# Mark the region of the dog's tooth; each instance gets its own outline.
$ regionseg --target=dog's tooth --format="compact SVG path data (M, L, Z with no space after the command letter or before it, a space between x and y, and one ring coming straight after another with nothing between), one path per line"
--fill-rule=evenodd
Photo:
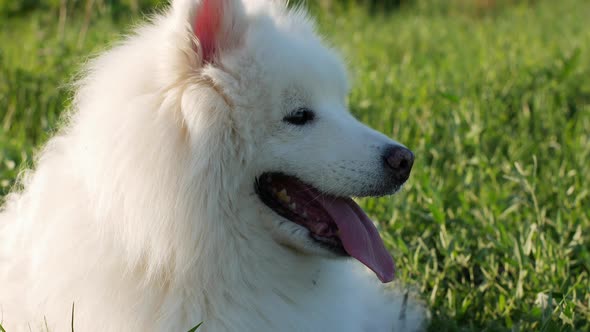
M296 203L294 202L290 204L290 208L293 210L297 209L296 208Z
M302 213L302 216L305 218L309 217L308 216L307 212L305 209Z
M277 193L277 196L282 202L289 203L291 199L287 194L287 193L286 189L283 189Z

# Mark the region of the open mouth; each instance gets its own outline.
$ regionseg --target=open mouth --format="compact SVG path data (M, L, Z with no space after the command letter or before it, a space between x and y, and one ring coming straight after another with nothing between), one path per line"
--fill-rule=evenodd
M286 175L281 173L269 172L258 177L255 184L255 190L262 202L280 216L307 229L311 238L320 245L338 254L352 256L376 273L380 280L385 283L393 280L395 269L393 259L385 247L373 223L357 204L350 197L338 197L322 193L311 185L303 182L295 177Z

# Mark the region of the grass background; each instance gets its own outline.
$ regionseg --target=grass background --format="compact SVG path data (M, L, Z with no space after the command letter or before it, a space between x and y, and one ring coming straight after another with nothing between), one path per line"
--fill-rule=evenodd
M327 39L346 55L355 86L350 97L351 111L363 121L413 148L417 158L411 179L402 194L389 198L363 200L364 207L380 224L384 238L396 258L399 279L414 286L433 313L430 331L590 331L590 322L590 106L590 0L541 1L478 0L326 1L308 3ZM0 197L8 192L20 168L30 166L32 155L59 124L59 117L71 94L66 85L89 56L107 48L143 18L139 13L153 10L152 3L106 1L27 1L13 2L1 0L0 5Z

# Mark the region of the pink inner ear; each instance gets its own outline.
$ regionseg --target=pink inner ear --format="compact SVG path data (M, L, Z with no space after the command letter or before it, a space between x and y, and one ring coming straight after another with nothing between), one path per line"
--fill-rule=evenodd
M217 39L220 32L222 9L222 4L223 0L203 0L202 4L201 4L195 17L194 32L199 41L201 47L203 62L211 62L216 51L217 45Z

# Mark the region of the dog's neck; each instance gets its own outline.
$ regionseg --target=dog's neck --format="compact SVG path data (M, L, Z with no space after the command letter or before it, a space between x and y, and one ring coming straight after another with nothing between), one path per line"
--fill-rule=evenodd
M210 235L197 249L216 253L212 255L202 255L194 261L195 272L200 280L210 280L212 284L221 284L223 288L234 287L269 288L269 282L277 282L277 286L284 287L284 283L293 283L293 288L299 283L306 284L311 283L313 273L320 268L325 259L317 256L305 254L276 242L272 237L270 229L272 221L263 221L260 211L252 207L257 206L257 198L249 193L241 193L239 198L223 204L229 208L223 209L218 209L219 216L211 216L213 225L209 230L215 230L215 235ZM212 258L213 262L198 261ZM293 271L300 272L295 275Z

